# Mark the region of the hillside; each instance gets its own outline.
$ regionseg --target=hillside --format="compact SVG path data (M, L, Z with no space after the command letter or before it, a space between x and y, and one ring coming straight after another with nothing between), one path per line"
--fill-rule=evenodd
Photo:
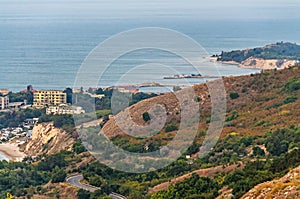
M299 198L300 196L299 188L300 184L300 167L297 167L284 176L284 177L260 184L256 186L243 196L242 199L278 199L287 198L285 199L292 198Z
M228 186L235 198L239 198L249 190L259 183L271 180L285 173L288 168L293 168L299 165L298 156L287 151L300 146L298 137L300 120L300 67L296 66L283 70L265 70L258 74L236 77L227 77L223 78L226 91L227 105L226 121L219 141L210 154L202 159L197 159L197 148L201 145L210 122L211 100L207 86L203 84L194 86L196 95L195 99L199 104L201 112L200 124L189 128L199 128L195 141L186 154L193 154L192 162L188 164L185 155L171 165L151 175L151 180L142 181L139 185L144 190L143 194L151 194L151 199L166 198L185 198L186 194L196 192L187 184L192 184L196 181L207 182L206 178L193 177L188 173L202 169L216 167L220 165L225 169L227 164L233 166L241 161L246 165L244 169L215 176L211 181L218 183L221 179L221 186L216 184L212 188L215 192L207 198L213 198L218 196L220 190ZM177 133L176 129L179 125L180 117L180 109L175 94L169 93L137 103L109 120L103 128L103 133L112 139L115 144L129 151L143 153L147 152L144 147L146 145L151 146L150 151L157 150L159 146L168 144ZM157 103L164 107L167 113L166 124L160 132L150 138L135 138L122 131L115 122L115 118L121 118L121 126L126 129L133 129L135 125L132 120L139 126L147 124L143 116L146 111L152 114L150 108ZM137 175L121 180L115 179L107 181L111 183L120 183L121 187L132 183L141 178ZM284 164L271 161L270 159L278 159L282 162L290 161L285 167L279 166ZM129 195L120 189L115 190L125 195ZM209 194L209 190L203 189L203 194ZM93 166L86 171L93 173ZM174 197L178 191L183 195ZM257 158L262 160L258 162L254 162ZM290 155L296 159L291 161ZM174 127L171 131L167 128ZM196 198L202 194L198 193ZM163 190L169 187L168 191Z
M223 136L232 132L245 135L264 135L269 129L273 129L287 127L294 125L298 126L300 122L298 117L300 114L299 92L291 92L283 90L288 86L288 82L294 78L298 79L300 76L300 70L298 66L289 69L277 71L265 71L259 74L235 77L227 77L223 78L224 83L227 95L227 120L223 130ZM154 104L159 104L165 107L167 114L166 125L179 125L180 116L179 111L179 104L174 94L169 93L157 97L145 100L130 107L122 113L116 116L124 119L122 126L128 129L132 128L136 125L145 125L146 123L143 119L142 115L150 109ZM203 84L194 86L194 88L201 112L201 121L199 127L199 131L207 128L209 122L211 107L211 101L207 86ZM102 131L110 138L118 137L126 134L116 124L115 119L113 118L106 123ZM289 98L295 98L295 103L289 102ZM129 113L130 117L124 116L124 112ZM166 134L159 134L156 138L164 136ZM136 123L129 122L131 118ZM161 132L165 132L164 128ZM236 98L233 97L236 94Z
M32 137L29 141L24 148L24 151L27 155L36 156L43 154L51 155L54 154L58 153L62 151L71 151L74 143L75 143L75 140L70 134L63 130L58 128L54 128L53 123L43 123L35 126L32 133Z
M223 128L221 138L208 155L202 158L197 158L197 152L203 141L208 127L214 118L210 118L211 106L211 97L205 84L193 86L196 94L194 101L198 103L201 111L200 123L187 127L186 132L190 129L197 129L197 134L194 142L187 152L167 167L147 173L130 173L114 170L94 160L85 150L81 144L72 138L71 134L54 127L52 123L44 123L36 126L32 140L26 145L26 151L34 156L43 153L49 154L44 158L33 162L33 164L21 163L27 167L28 173L25 179L31 179L30 184L26 181L21 183L17 181L13 184L2 183L2 195L8 190L15 195L25 196L29 194L28 185L32 185L37 197L59 195L65 199L69 193L74 199L77 192L79 198L100 198L112 192L119 193L132 199L191 198L215 198L225 192L237 198L241 197L248 191L259 184L283 176L289 169L299 166L300 162L299 150L294 150L300 147L299 130L300 118L300 67L296 66L283 70L265 70L258 74L235 77L227 77L223 78L226 91L227 105L226 121ZM103 133L117 145L129 151L140 153L158 150L160 146L168 144L176 134L180 120L181 110L175 94L181 93L185 94L186 90L184 89L175 93L171 93L144 100L130 107L111 118L103 127ZM156 109L150 109L154 104L160 104L166 111L166 124L154 135L148 138L130 136L121 130L115 122L115 118L121 118L120 124L128 130L136 126L142 126L154 119ZM84 177L84 182L100 187L102 191L95 193L88 193L64 183L65 176L80 172ZM13 178L9 172L19 175L18 165L6 165L2 178L7 182ZM88 126L82 130L95 135L99 134L96 128ZM109 151L104 157L108 159L114 154ZM21 193L14 190L14 186L27 192ZM36 172L42 179L34 177L30 172ZM187 154L191 155L190 159L186 158ZM144 149L146 144L149 150Z
M259 47L252 49L241 50L237 50L229 52L222 52L221 55L217 56L217 61L225 63L236 64L244 68L272 69L276 68L281 69L287 68L296 64L300 59L300 45L289 43L280 42L275 44L268 45L264 47Z

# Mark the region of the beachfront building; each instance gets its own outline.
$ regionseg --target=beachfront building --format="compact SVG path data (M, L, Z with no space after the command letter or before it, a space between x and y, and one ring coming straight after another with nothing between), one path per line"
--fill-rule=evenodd
M49 106L46 110L46 114L48 115L52 114L56 115L71 114L80 114L85 113L85 112L82 107L76 106L71 106L67 104L61 104L57 106Z
M7 96L0 96L0 110L4 110L8 108L9 106L9 97Z
M43 108L46 106L56 105L65 104L67 101L67 94L62 91L56 90L42 90L34 93L34 99L33 106L36 108Z

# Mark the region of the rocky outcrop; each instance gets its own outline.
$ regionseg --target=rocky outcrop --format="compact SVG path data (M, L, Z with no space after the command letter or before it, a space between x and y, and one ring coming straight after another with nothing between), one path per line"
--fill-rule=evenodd
M296 198L300 198L300 192L299 188L300 184L300 167L299 167L292 170L291 171L283 177L272 181L263 183L258 185L252 189L241 198L244 199L266 199L270 198L275 199L283 199Z
M239 64L240 67L245 68L265 69L283 69L291 67L297 64L297 61L295 60L288 60L270 59L267 60L263 59L255 58L251 57Z
M72 150L72 147L75 141L70 134L62 130L63 129L55 128L52 123L43 123L35 126L33 130L33 134L32 137L28 142L25 147L25 148L24 152L28 155L36 156L42 154L54 154L59 152L63 150L68 150L66 151Z

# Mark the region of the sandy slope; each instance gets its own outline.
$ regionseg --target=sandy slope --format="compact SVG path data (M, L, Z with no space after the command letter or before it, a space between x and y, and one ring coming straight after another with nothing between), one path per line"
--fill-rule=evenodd
M22 160L26 155L23 153L19 151L19 147L15 144L9 143L3 143L5 144L0 144L0 149L1 153L3 153L9 160L16 161L22 161Z

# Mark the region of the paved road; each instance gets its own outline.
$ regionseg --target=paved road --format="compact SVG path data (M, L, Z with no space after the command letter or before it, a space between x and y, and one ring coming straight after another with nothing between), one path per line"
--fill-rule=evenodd
M128 199L126 197L116 193L112 193L108 196L112 197L112 199Z
M81 174L77 174L79 175L72 176L67 178L66 181L70 184L81 189L88 190L86 191L94 192L99 189L101 189L93 186L80 183L80 182L83 178L83 175Z
M100 189L100 188L85 184L83 184L80 182L83 178L83 176L82 174L78 174L78 175L71 176L66 179L67 182L72 185L81 189L83 189L91 192L95 192L95 191ZM111 193L110 196L114 199L127 199L126 197L116 193Z

